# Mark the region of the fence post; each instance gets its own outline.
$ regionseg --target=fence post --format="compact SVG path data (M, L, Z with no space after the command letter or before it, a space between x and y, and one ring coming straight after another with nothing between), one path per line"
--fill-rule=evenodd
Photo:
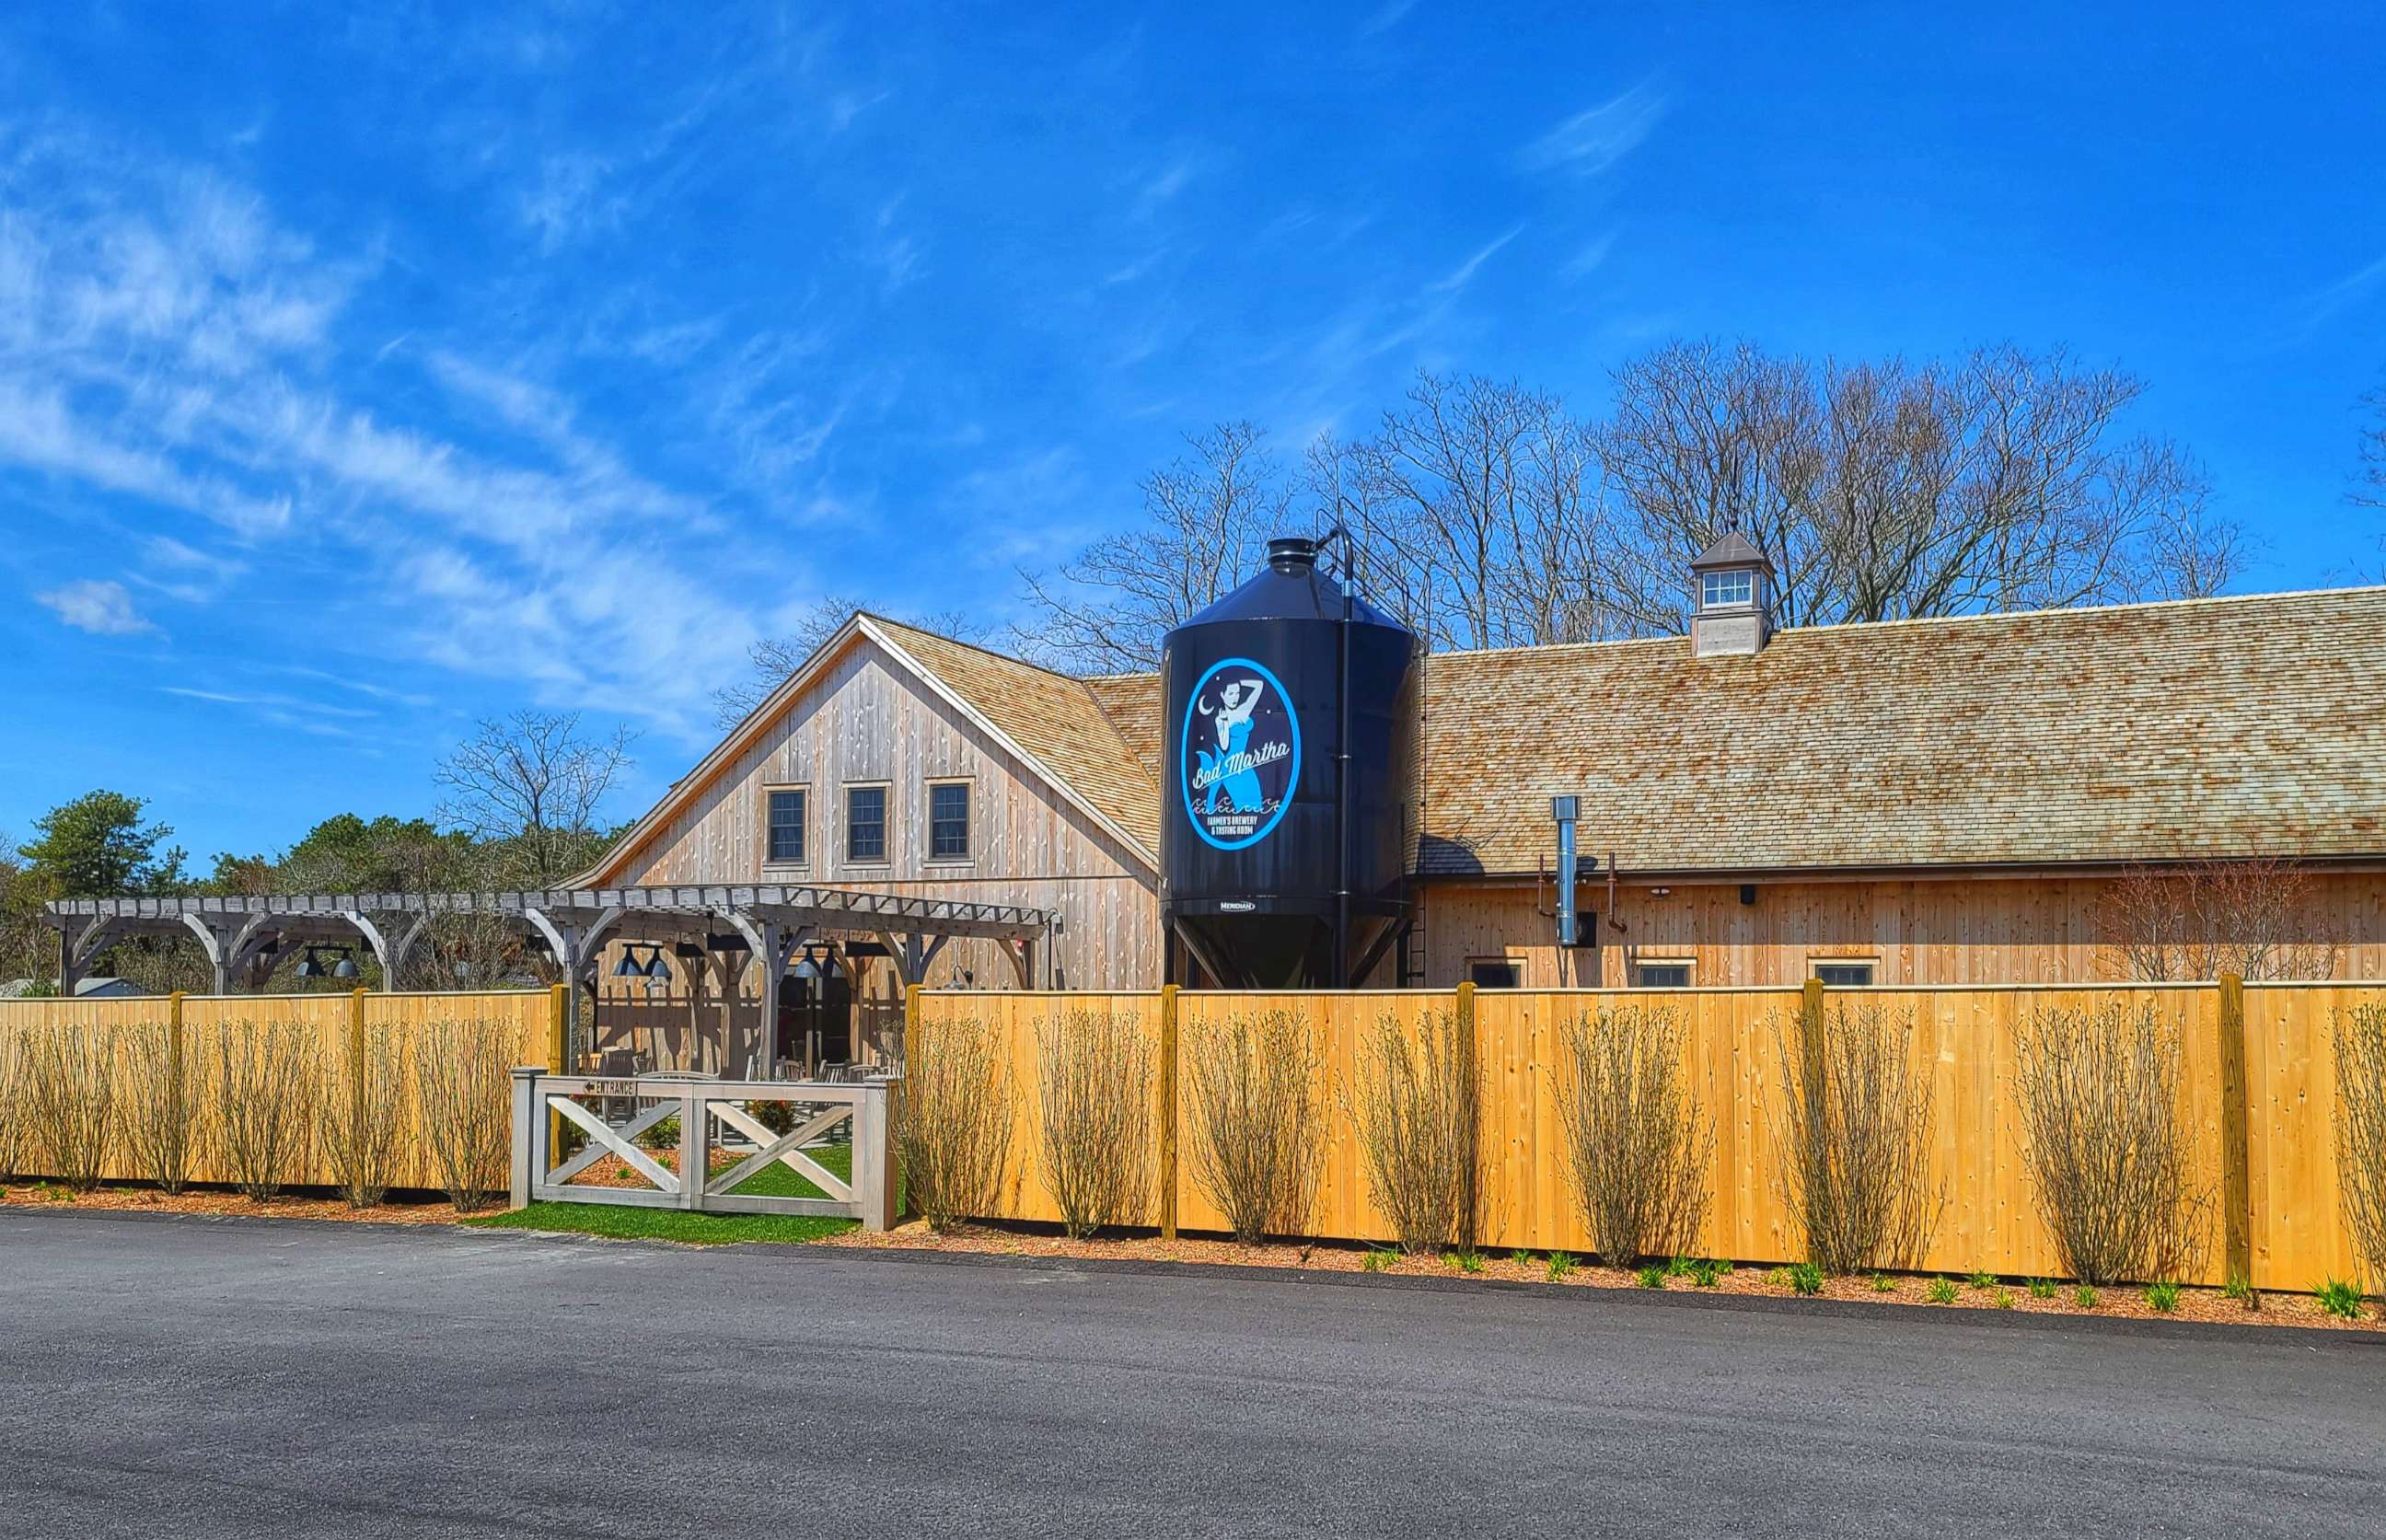
M1802 985L1799 1019L1801 1070L1800 1090L1806 1104L1807 1127L1811 1130L1822 1130L1829 1110L1826 1103L1827 1084L1825 1041L1825 987L1821 980L1810 977Z
M863 1228L873 1233L889 1230L898 1219L888 1083L881 1082L859 1087L854 1107L854 1156L851 1185Z
M1457 1070L1463 1083L1479 1097L1476 1038L1476 986L1471 980L1459 983L1454 991L1455 1036L1458 1060ZM1476 1248L1480 1180L1478 1149L1470 1150L1463 1168L1461 1209L1461 1250L1469 1254ZM1476 1109L1476 1143L1479 1144L1480 1105Z
M1178 1233L1178 1114L1177 1095L1179 1032L1178 1025L1178 985L1164 983L1160 992L1158 1066L1160 1222L1162 1240L1174 1241Z
M518 1210L529 1205L534 1182L544 1176L544 1141L536 1137L538 1130L536 1081L543 1071L538 1066L518 1066L511 1070L512 1120L509 1207Z
M559 1075L566 1072L571 992L567 983L551 986L550 993L546 1072ZM547 1116L546 1146L551 1150L559 1147L565 1139L562 1114L551 1111Z
M710 1119L706 1091L692 1083L683 1090L681 1096L678 1170L680 1189L678 1208L689 1210L703 1209L709 1185L710 1158Z
M168 1040L168 1062L169 1083L180 1111L186 1094L186 1058L183 1019L185 993L177 989L169 995Z
M922 984L915 983L904 986L903 1040L902 1052L898 1062L907 1062L910 1043L920 1021Z
M349 1064L349 1106L350 1119L347 1142L353 1159L357 1160L361 1180L361 1150L366 1114L367 1083L365 1020L367 989L359 985L350 995L346 1033Z
M2220 1113L2220 1144L2226 1277L2240 1278L2251 1285L2253 1263L2247 1049L2243 980L2234 974L2223 974L2216 983Z

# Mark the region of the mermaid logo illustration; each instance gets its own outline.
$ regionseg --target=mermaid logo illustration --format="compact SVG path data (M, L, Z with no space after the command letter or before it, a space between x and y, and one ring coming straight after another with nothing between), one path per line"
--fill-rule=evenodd
M1186 809L1197 834L1217 849L1238 849L1256 843L1274 829L1290 802L1299 770L1300 732L1292 705L1274 673L1250 659L1228 658L1211 667L1199 680L1187 707L1180 742L1180 769Z

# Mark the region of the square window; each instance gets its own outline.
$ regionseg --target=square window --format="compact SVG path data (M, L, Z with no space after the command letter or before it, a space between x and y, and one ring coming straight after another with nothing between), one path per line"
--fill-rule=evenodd
M1813 977L1827 987L1852 987L1872 985L1876 981L1877 963L1869 959L1817 961L1813 965Z
M1743 570L1702 573L1702 608L1746 607L1752 603L1753 572Z
M883 786L848 787L847 792L847 860L858 863L875 863L886 860L886 789Z
M1510 959L1474 959L1469 962L1469 978L1478 989L1513 989L1523 987L1523 966L1520 960Z
M1642 962L1636 965L1634 970L1637 986L1644 988L1687 988L1690 985L1691 964L1686 961Z
M806 861L806 792L797 790L771 791L768 795L766 861L775 864L801 865Z
M968 860L971 853L970 809L970 786L966 783L938 783L930 786L930 860Z

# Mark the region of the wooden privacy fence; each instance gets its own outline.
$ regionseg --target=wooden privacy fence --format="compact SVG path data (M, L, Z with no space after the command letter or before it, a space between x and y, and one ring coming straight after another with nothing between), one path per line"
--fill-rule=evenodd
M13 1038L43 1026L83 1029L104 1039L116 1066L115 1084L124 1086L129 1059L158 1036L136 1037L136 1029L162 1029L163 1048L187 1064L203 1129L212 1102L214 1068L226 1034L251 1026L301 1025L311 1037L315 1091L325 1100L363 1096L374 1057L405 1051L436 1021L475 1021L510 1046L501 1058L508 1065L536 1061L559 1068L565 1004L563 989L470 993L375 993L360 989L342 994L16 1000L0 1002L0 1056L10 1052ZM408 1095L400 1112L394 1187L438 1188L442 1182L420 1127L420 1109ZM188 1179L197 1183L234 1182L219 1140L198 1138ZM310 1140L305 1160L285 1185L334 1184L338 1179L321 1140ZM127 1138L112 1139L101 1173L104 1181L144 1180ZM28 1170L7 1174L54 1176L61 1173Z
M1801 1052L1800 1011L1869 1007L1911 1022L1914 1065L1928 1068L1934 1103L1932 1176L1945 1202L1920 1265L1932 1271L2056 1277L2062 1268L2027 1171L2016 1076L2016 1030L2039 1009L2094 1010L2118 1001L2182 1028L2184 1095L2194 1143L2193 1182L2211 1196L2202 1283L2217 1284L2237 1272L2259 1287L2294 1289L2362 1271L2341 1212L2336 1176L2331 1023L2338 1012L2386 1000L2386 984L2234 984L1893 988L1631 990L1237 994L1163 991L1118 994L912 991L912 1028L975 1019L993 1030L1006 1058L1014 1123L998 1219L1053 1221L1061 1217L1039 1171L1038 1025L1062 1012L1113 1012L1136 1021L1151 1052L1161 1166L1152 1215L1166 1232L1229 1228L1194 1183L1179 1063L1193 1025L1282 1010L1306 1020L1321 1046L1325 1158L1312 1231L1322 1238L1388 1242L1394 1233L1371 1196L1360 1138L1347 1106L1367 1035L1387 1014L1411 1032L1425 1011L1455 1012L1482 1082L1477 1241L1486 1247L1587 1252L1593 1248L1568 1180L1556 1102L1561 1028L1580 1014L1632 1005L1673 1013L1682 1028L1690 1092L1715 1131L1700 1254L1756 1263L1802 1259L1802 1238L1783 1186L1783 1054ZM914 1052L934 1040L913 1030Z

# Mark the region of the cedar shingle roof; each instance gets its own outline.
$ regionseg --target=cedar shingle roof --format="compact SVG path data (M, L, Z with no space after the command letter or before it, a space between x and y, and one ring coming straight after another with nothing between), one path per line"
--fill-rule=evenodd
M1159 845L1156 745L1149 753L1130 746L1100 707L1091 682L873 616L870 623L962 697L988 721L1039 762L1046 773L1076 792L1156 858ZM1150 711L1155 735L1158 708L1156 695Z
M1424 874L1535 871L1554 849L1547 797L1566 791L1582 795L1584 848L1639 870L1715 870L2157 860L2212 854L2375 855L2386 846L2386 588L1782 631L1757 656L1693 659L1687 638L1435 655L1426 665L1425 824L1416 863ZM1162 738L1158 678L1139 674L1083 682L1143 770L1133 785L1154 798ZM1112 767L1109 795L1133 789Z

